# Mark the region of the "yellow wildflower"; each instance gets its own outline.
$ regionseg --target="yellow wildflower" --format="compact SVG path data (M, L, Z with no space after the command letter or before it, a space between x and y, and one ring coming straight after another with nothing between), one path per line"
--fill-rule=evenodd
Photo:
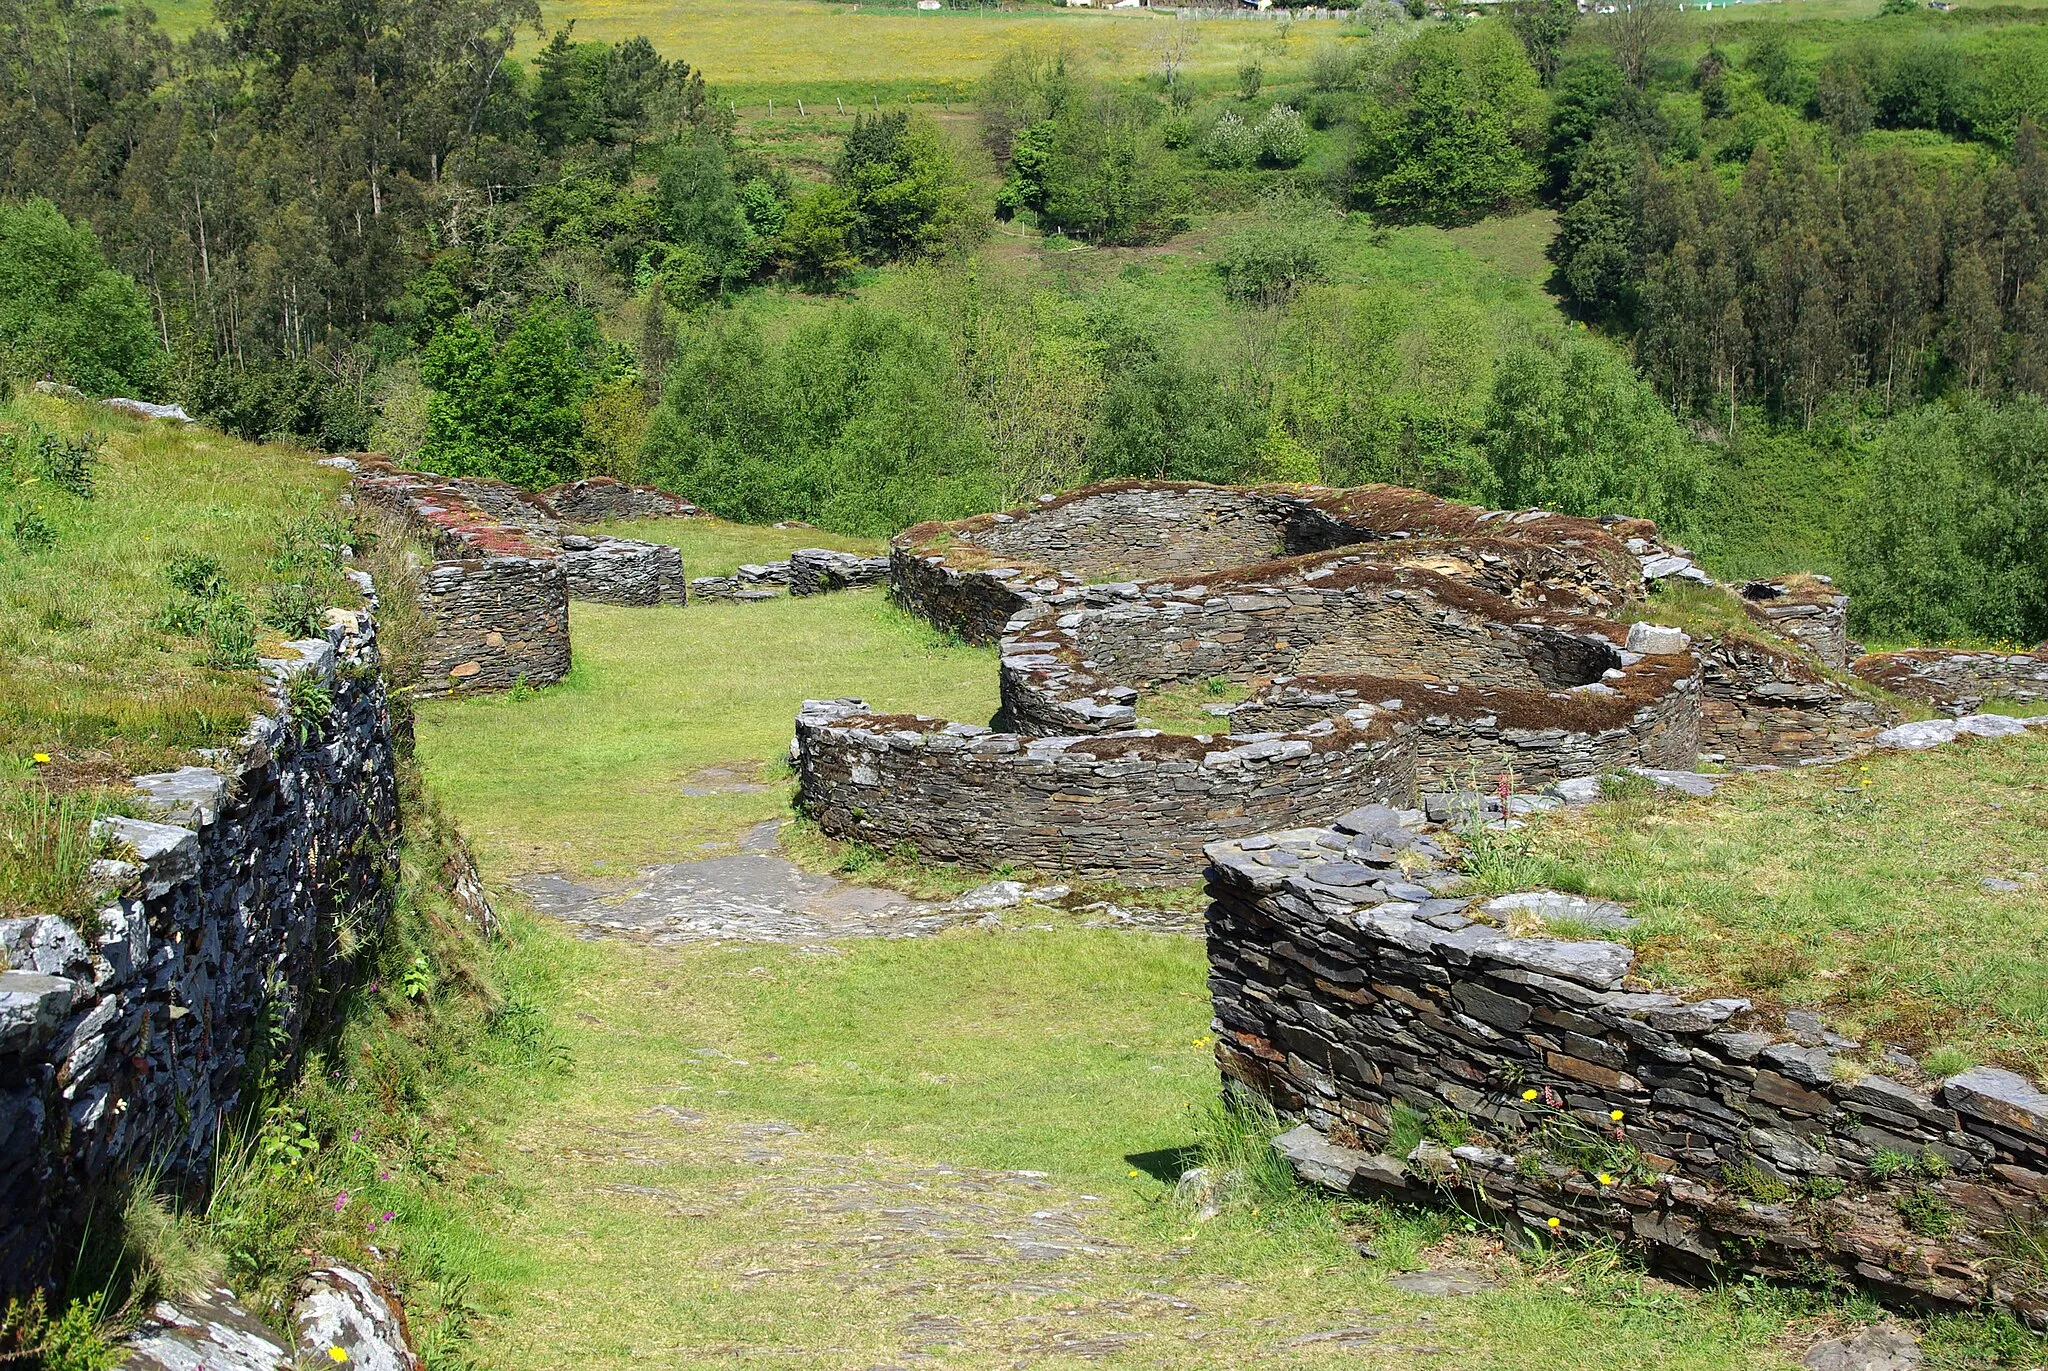
M1614 1178L1607 1173L1603 1172L1597 1175L1596 1179L1601 1186L1611 1186L1616 1183Z
M1556 1217L1552 1217L1547 1220L1547 1226L1554 1230L1561 1226L1561 1220Z
M42 765L49 764L51 759L49 754L39 752L33 754L32 759L35 764Z
M331 1345L328 1354L331 1360L337 1363L347 1363L350 1359L348 1354L340 1345Z
M1525 1101L1532 1101L1536 1100L1538 1096L1538 1092L1534 1088L1525 1090L1520 1097Z
M1610 1119L1614 1121L1619 1122L1624 1119L1624 1110L1617 1109L1610 1112Z

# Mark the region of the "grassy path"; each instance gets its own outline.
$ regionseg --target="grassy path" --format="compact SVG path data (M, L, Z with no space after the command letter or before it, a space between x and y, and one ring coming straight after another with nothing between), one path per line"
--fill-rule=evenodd
M1195 1225L1164 1183L1198 1139L1212 1084L1201 944L1185 937L1092 930L958 932L930 940L850 942L834 957L787 948L662 949L566 941L536 930L559 983L554 1010L572 1065L541 1091L500 1098L483 1144L497 1173L484 1219L498 1270L477 1350L487 1364L508 1368L1001 1366L1280 1367L1439 1365L1467 1368L1728 1368L1784 1365L1766 1340L1784 1329L1781 1310L1679 1292L1614 1271L1605 1254L1528 1269L1476 1239L1424 1223L1252 1191L1220 1219ZM1387 1279L1426 1260L1455 1260L1504 1280L1503 1289L1461 1301L1410 1296ZM1366 1261L1350 1244L1362 1237L1380 1256Z

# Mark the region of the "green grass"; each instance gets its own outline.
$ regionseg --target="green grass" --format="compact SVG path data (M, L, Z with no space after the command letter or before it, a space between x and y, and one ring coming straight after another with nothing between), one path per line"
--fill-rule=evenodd
M239 733L262 699L256 670L222 671L197 665L200 644L192 637L158 631L153 621L173 595L164 572L178 552L200 552L219 560L229 587L260 614L266 588L280 577L270 564L293 521L331 508L347 478L288 447L250 445L201 429L123 419L96 407L30 398L0 408L0 426L35 425L73 435L92 429L105 435L92 499L81 499L43 483L7 491L0 508L36 505L56 534L49 548L32 552L0 532L0 760L18 761L43 752L56 770L139 770L189 760L193 749L217 744ZM329 605L354 601L331 570L317 579Z
M956 1321L944 1343L924 1347L932 1366L1006 1366L1056 1333L1138 1335L1086 1359L1050 1355L1034 1364L1124 1367L1397 1366L1425 1345L1452 1364L1497 1371L1539 1363L1576 1371L1779 1367L1786 1308L1768 1296L1693 1295L1641 1280L1603 1254L1524 1265L1450 1223L1331 1203L1263 1176L1216 1221L1200 1226L1169 1200L1166 1180L1215 1138L1203 952L1198 941L1096 931L1031 934L957 933L930 940L852 942L831 958L780 948L674 950L573 943L538 929L525 956L553 967L560 986L550 1001L573 1067L558 1077L492 1075L471 1097L476 1167L489 1175L463 1227L480 1236L476 1355L501 1368L707 1367L744 1354L790 1368L872 1366L917 1350L914 1316L939 1312ZM1104 1251L1091 1260L1032 1265L957 1257L995 1249L1029 1209L1085 1214ZM1043 1171L1046 1189L1007 1209L970 1177L985 1211L942 1241L922 1244L904 1234L944 1209L948 1167ZM1387 1287L1390 1271L1447 1258L1491 1266L1507 1288L1469 1301L1427 1301ZM1362 1324L1383 1330L1353 1343L1294 1340ZM767 1119L798 1129L748 1140L737 1128ZM1223 1156L1257 1156L1257 1135L1232 1139ZM896 1209L863 1209L861 1196L877 1189ZM1383 1255L1368 1262L1349 1245L1362 1238Z
M625 875L641 864L696 855L755 823L787 813L787 788L779 770L802 699L859 695L881 708L985 722L998 706L994 650L956 646L892 607L876 590L748 604L697 603L683 609L571 606L574 665L565 681L544 691L423 703L419 712L419 753L429 779L500 868ZM761 790L700 796L681 794L691 775L716 765L758 778ZM762 530L730 530L735 562L760 555Z
M1209 705L1237 703L1249 695L1248 688L1223 678L1216 679L1142 693L1137 705L1138 726L1185 734L1214 734L1228 731L1229 721L1207 711Z
M1816 1008L1853 1035L1919 1052L1946 1046L1956 1059L2000 1061L2041 1078L2048 1074L2048 879L2025 884L2019 893L1986 892L1982 880L2048 870L2048 739L2035 733L2012 739L1971 741L1922 754L1879 752L1864 762L1739 777L1707 801L1625 800L1543 820L1517 836L1508 857L1519 883L1574 890L1624 901L1642 922L1631 934L1647 971L1666 984L1747 995L1767 1005Z
M599 533L665 544L679 548L686 578L730 575L742 564L781 561L798 548L821 547L873 556L887 550L882 540L855 537L813 528L791 528L736 524L715 518L649 519L613 522L599 527Z

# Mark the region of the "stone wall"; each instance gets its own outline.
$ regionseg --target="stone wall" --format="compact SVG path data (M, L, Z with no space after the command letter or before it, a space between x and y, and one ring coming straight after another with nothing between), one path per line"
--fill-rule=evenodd
M887 556L872 557L822 548L807 548L794 551L788 562L788 580L790 595L805 596L866 587L885 583L891 562Z
M571 655L567 609L568 583L559 546L538 533L498 520L483 509L465 489L434 477L366 464L355 475L351 488L357 499L393 511L423 534L437 560L421 576L421 599L436 628L416 691L422 697L510 688L521 680L532 686L550 685L567 674Z
M541 497L561 519L572 523L591 524L649 518L677 518L704 517L704 510L666 491L628 484L608 477L597 476L558 485L542 492Z
M1862 656L1852 664L1855 675L1881 688L1934 705L1945 713L1958 716L1971 713L1987 701L2000 699L2033 702L2048 702L2048 645L2030 652L2006 653L1947 649L1920 649Z
M1537 782L1627 766L1690 767L1700 730L1697 668L1681 633L1638 651L1622 624L1584 611L1624 606L1641 593L1640 565L1616 535L1595 523L1534 511L1488 512L1385 486L1352 491L1125 482L1088 488L1012 512L909 530L891 549L891 587L897 602L968 641L1001 641L1002 733L920 719L873 728L807 705L795 745L801 805L829 832L942 860L1120 863L1153 879L1159 863L1133 855L1150 841L1151 812L1170 813L1192 787L1196 813L1231 822L1340 812L1371 796L1412 802L1417 768L1433 783L1454 770L1511 768ZM1154 767L1166 757L1320 758L1359 717L1428 747L1424 762L1412 743L1387 756L1395 771L1369 776L1369 754L1337 765L1303 760L1229 809L1208 772L1148 790ZM1170 736L1137 727L1141 689L1219 678L1260 688L1222 736ZM1213 826L1197 820L1167 852L1185 855ZM1089 580L1133 571L1144 580ZM1118 813L1137 814L1119 835Z
M1782 764L1844 756L1869 743L1882 729L1897 721L1897 711L1858 694L1850 685L1823 672L1791 650L1738 634L1724 634L1695 644L1703 669L1701 752L1734 765Z
M1509 935L1484 907L1427 873L1435 849L1413 814L1355 813L1330 829L1298 829L1210 847L1208 935L1218 1057L1224 1075L1306 1125L1280 1143L1305 1176L1360 1195L1464 1203L1515 1228L1630 1244L1657 1264L1702 1279L1757 1271L1811 1281L1834 1274L1902 1302L1957 1309L1995 1300L2040 1323L2048 1309L2040 1276L2008 1257L1996 1234L2043 1220L2048 1186L2048 1093L2015 1074L1987 1067L1931 1082L1901 1053L1872 1064L1809 1015L1775 1028L1741 999L1692 1000L1652 990L1633 976L1633 954L1621 944ZM1441 1124L1389 1152L1398 1105Z
M1838 671L1849 665L1848 596L1836 590L1830 577L1808 575L1744 583L1736 590L1751 616L1778 634L1806 649L1822 664Z
M572 600L627 606L684 605L687 601L687 584L679 551L671 545L634 540L588 537L571 534L560 539L567 597Z
M313 672L331 691L332 707L321 719L291 718L282 691L216 768L190 767L134 782L151 818L105 820L124 857L101 872L118 893L85 931L52 916L0 921L0 1269L0 1290L18 1290L53 1274L50 1263L74 1249L93 1187L149 1164L174 1182L205 1180L223 1121L232 1116L265 1058L271 1024L291 1043L327 1009L347 969L338 950L336 924L344 915L368 938L388 912L388 879L394 870L397 817L392 735L370 611L331 611L325 638L292 645L296 660L266 664L280 681L291 672Z
M1150 732L1042 739L919 716L873 714L861 701L807 701L797 719L793 753L805 810L829 833L889 849L907 841L928 858L986 867L1007 863L1146 884L1184 884L1196 875L1202 843L1224 836L1249 834L1300 814L1334 815L1364 800L1412 795L1414 778L1409 732L1368 706L1289 735L1207 739Z

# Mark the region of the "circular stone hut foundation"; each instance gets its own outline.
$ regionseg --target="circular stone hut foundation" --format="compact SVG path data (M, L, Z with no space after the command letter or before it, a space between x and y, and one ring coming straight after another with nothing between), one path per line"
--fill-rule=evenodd
M829 834L891 848L908 843L924 857L987 866L1005 862L1141 882L1187 880L1207 842L1333 818L1370 801L1412 804L1418 786L1511 768L1524 783L1601 773L1629 765L1690 766L1700 743L1699 665L1681 634L1620 621L1642 593L1640 565L1620 537L1643 529L1542 513L1485 511L1401 489L1237 488L1132 482L1085 489L1012 512L908 530L891 549L891 591L905 607L970 640L1000 642L1003 709L993 727L871 712L862 701L808 701L798 719L794 751L802 805ZM1138 726L1142 693L1196 685L1245 696L1221 711L1214 734L1177 734Z

